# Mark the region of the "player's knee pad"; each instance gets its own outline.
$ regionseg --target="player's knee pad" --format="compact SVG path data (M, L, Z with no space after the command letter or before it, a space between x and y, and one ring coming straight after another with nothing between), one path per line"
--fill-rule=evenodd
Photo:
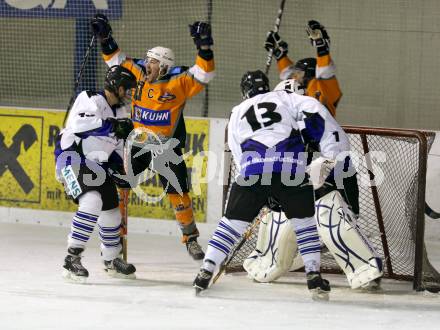
M190 198L188 193L184 193L183 195L169 193L168 197L173 208L175 213L176 220L183 226L189 225L194 222L193 212Z
M99 215L101 211L103 203L100 192L95 191L89 191L84 194L80 196L78 202L79 206L78 208L80 211L96 215Z
M339 265L346 275L349 283L353 289L366 285L371 281L383 275L382 262L368 240L362 233L356 224L354 216L338 191L333 191L316 201L316 219L318 223L318 230L321 238Z
M297 251L296 235L291 223L283 213L274 212L270 212L261 218L256 248L248 257L244 262L243 266L250 277L259 282L270 282L277 279L288 271L289 271Z
M99 235L101 242L101 248L102 256L104 260L112 260L118 256L121 250L120 237L121 217L120 213L119 208L115 208L107 211L102 211L98 219Z

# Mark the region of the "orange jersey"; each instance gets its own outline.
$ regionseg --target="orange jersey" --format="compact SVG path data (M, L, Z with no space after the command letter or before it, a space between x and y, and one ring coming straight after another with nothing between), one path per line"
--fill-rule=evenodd
M103 55L104 59L109 66L120 64L133 72L138 81L145 81L141 93L141 99L133 99L131 112L133 123L135 127L144 127L165 138L175 137L182 141L184 140L185 131L182 113L186 100L199 93L203 88L214 76L214 59L206 60L197 55L195 65L188 69L180 67L173 67L167 75L152 83L146 82L143 67L134 60L126 57L123 53L118 50L110 55Z
M319 57L317 57L316 77L309 81L306 92L306 95L318 99L329 111L333 117L336 115L336 108L342 95L338 82L335 75L335 66L329 54ZM280 79L283 80L290 78L293 71L293 66L294 64L286 55L277 62L278 69L280 73Z

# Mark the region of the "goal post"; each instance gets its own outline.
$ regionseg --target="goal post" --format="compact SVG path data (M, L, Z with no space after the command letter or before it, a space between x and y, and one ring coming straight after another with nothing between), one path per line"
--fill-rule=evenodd
M353 155L358 157L356 166L358 173L360 211L358 224L384 261L384 277L397 280L412 281L414 290L423 290L440 291L440 274L429 262L424 243L424 214L427 160L428 152L435 138L435 133L413 130L369 127L342 126L349 137ZM257 241L258 227L236 255L227 268L229 272L241 270L243 261L254 249ZM225 183L223 201L226 206L230 184L234 178L235 168L226 142L225 144L225 163L230 165ZM321 267L323 272L334 273L342 272L329 252L323 252L321 258Z

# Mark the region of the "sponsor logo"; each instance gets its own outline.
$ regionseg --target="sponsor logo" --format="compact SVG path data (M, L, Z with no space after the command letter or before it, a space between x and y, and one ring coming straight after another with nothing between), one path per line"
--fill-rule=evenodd
M134 106L134 120L145 125L154 126L169 126L171 123L171 114L170 110L154 110L137 106Z
M48 8L63 9L67 6L67 0L5 0L6 3L12 7L19 9L31 9L40 6L44 9ZM106 10L109 8L107 0L91 0L96 9Z
M176 99L176 97L175 95L170 93L171 92L166 91L164 94L159 96L158 100L161 102L170 102L175 99Z
M71 165L64 167L62 171L62 174L66 183L65 187L67 192L69 196L70 195L75 199L82 193L82 189L81 188L74 172Z

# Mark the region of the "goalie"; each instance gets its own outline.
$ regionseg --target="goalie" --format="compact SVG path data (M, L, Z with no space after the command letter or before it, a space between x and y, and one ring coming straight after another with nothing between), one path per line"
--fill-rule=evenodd
M309 164L309 172L314 185L316 201L315 205L316 211L315 216L318 224L317 228L321 239L346 275L349 283L353 289L361 287L376 287L382 275L382 262L373 248L356 223L357 217L358 206L357 195L350 194L354 182L357 189L356 175L352 167L349 157L340 157L339 163L322 157L318 157ZM260 282L269 282L275 280L290 270L295 270L302 267L301 261L297 254L294 234L290 229L283 214L271 212L262 219L259 230L256 248L245 261L243 266L247 270L250 277ZM328 128L319 117L329 116L325 110L320 114L305 113L305 130L302 136L309 136L313 135L315 139L321 134L325 137L325 132ZM283 90L289 93L302 94L301 88L295 80L288 80L280 83L274 90ZM337 135L331 134L335 139L337 138L345 143L345 152L350 150L347 135L341 130ZM325 125L316 125L317 121L322 121ZM315 127L321 127L322 132L317 131ZM343 187L338 187L337 182L342 183ZM345 180L348 174L349 180ZM316 119L311 119L317 115Z

